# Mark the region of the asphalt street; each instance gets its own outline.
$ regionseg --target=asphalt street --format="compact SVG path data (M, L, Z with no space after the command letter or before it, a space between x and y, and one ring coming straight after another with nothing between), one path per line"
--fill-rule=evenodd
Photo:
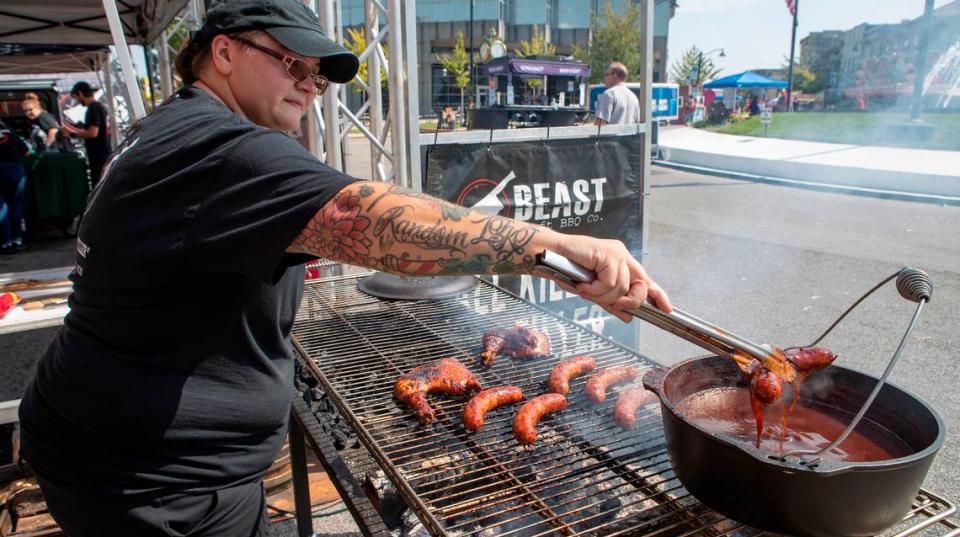
M960 208L828 193L707 176L654 167L650 178L645 265L653 277L668 290L675 305L755 341L788 345L808 343L867 289L905 264L928 270L936 285L933 296L891 380L934 406L946 423L948 435L924 486L957 503L960 499L960 399L952 392L960 380L956 355L960 347ZM898 344L915 306L899 297L891 284L871 297L823 343L840 354L839 364L879 376ZM19 398L34 369L36 361L55 331L47 330L0 338L0 400ZM0 273L72 264L72 241L49 237L31 244L30 254L0 259ZM667 365L704 353L700 349L662 331L644 325L639 352ZM350 532L350 521L345 521L342 531Z

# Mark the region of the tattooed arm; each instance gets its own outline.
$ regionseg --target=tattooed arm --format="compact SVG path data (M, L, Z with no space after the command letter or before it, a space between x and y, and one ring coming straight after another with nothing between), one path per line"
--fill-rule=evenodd
M663 309L670 309L666 294L653 282L620 242L558 233L547 228L495 215L491 216L387 183L377 182L356 182L344 188L320 210L288 248L288 252L303 253L394 273L430 275L451 274L516 274L533 272L537 253L550 249L597 272L597 280L590 284L580 284L574 291L608 309L623 320L630 318L617 309L638 307L648 294Z

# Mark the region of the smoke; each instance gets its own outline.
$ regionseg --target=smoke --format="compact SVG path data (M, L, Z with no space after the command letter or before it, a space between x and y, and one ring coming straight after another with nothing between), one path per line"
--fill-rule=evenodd
M832 375L826 372L815 372L803 382L800 387L800 395L804 398L819 400L825 400L827 396L833 392L835 382Z

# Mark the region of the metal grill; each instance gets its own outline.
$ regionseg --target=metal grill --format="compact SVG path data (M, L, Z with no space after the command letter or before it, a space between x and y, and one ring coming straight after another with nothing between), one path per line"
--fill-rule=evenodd
M391 393L397 376L419 365L444 357L455 357L471 369L485 387L506 384L521 386L528 399L544 392L548 373L559 360L578 355L592 355L600 368L630 364L646 371L655 364L631 351L485 282L464 297L436 302L383 301L363 295L356 287L357 275L324 278L308 284L294 326L295 342L307 365L410 506L433 535L712 535L755 536L763 533L725 518L699 503L682 488L667 461L658 405L652 404L640 410L636 427L626 432L612 422L613 393L602 406L588 402L583 395L584 377L572 381L568 410L546 417L538 428L537 442L531 447L521 447L512 436L512 419L517 407L504 406L489 413L480 432L468 434L460 421L464 398L430 397L438 419L429 426L418 425L410 410L398 404ZM500 357L489 370L476 365L484 330L511 326L517 322L546 332L552 341L549 358L518 360ZM936 535L958 535L957 525L948 519L956 508L948 502L925 492L918 496L917 507L891 535L908 535L933 526Z

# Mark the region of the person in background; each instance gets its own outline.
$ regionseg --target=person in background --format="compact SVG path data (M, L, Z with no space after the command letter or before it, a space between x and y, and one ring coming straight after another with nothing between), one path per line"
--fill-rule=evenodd
M451 130L455 130L456 124L456 113L453 107L448 105L444 109L442 115L442 122L445 129Z
M28 153L29 149L23 140L0 120L0 254L10 254L24 250L22 220L22 197L25 185L25 172L21 158Z
M38 96L34 93L28 93L20 104L26 117L32 121L30 137L30 141L37 152L55 148L57 139L57 135L60 129L60 124L51 112L45 110L39 100Z
M105 106L95 99L95 90L89 83L81 81L76 83L71 90L72 97L87 107L82 130L70 134L70 136L84 139L90 173L91 187L97 186L104 166L111 151L111 147L108 132L108 113Z
M749 107L749 115L752 116L760 114L760 109L759 102L758 98L754 96L750 98Z
M633 92L629 90L625 83L628 75L627 68L621 62L612 62L604 75L604 84L608 89L599 96L597 103L595 125L616 124L632 124L641 122L639 100Z

